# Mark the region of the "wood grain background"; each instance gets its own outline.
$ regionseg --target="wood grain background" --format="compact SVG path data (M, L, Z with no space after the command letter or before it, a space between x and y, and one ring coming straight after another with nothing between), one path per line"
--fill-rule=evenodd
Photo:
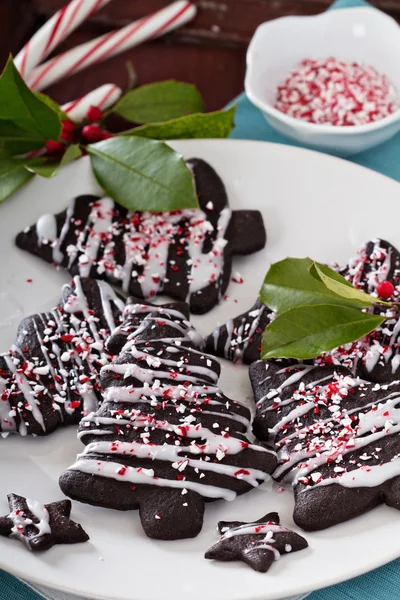
M248 43L257 26L264 21L291 14L313 15L325 10L331 2L327 0L197 0L198 16L185 27L162 38L126 52L119 56L82 72L45 90L59 102L65 102L79 96L104 83L114 82L124 88L127 82L126 61L132 61L141 83L173 78L195 83L204 95L208 111L220 108L242 91L245 68L245 54ZM9 52L15 54L40 26L57 10L65 4L66 0L0 0L0 61L3 66ZM114 0L84 24L57 49L57 53L128 23L168 4L170 0ZM400 21L400 0L380 0L372 3Z

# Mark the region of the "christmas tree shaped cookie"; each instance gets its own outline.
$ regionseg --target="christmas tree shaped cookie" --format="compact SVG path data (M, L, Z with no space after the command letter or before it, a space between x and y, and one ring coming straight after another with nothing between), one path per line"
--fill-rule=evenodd
M323 529L362 514L381 503L400 509L400 381L380 385L355 378L346 367L299 365L284 366L272 361L257 361L250 366L250 376L257 404L253 430L258 439L271 442L277 451L279 464L273 475L276 480L292 483L295 495L294 522L305 530Z
M166 294L178 300L189 301L191 312L205 313L218 303L230 280L232 257L236 254L249 254L264 248L266 236L261 214L257 211L245 210L231 211L223 182L211 166L199 159L192 159L187 164L193 172L200 208L161 213L141 212L130 213L110 199L91 196L81 196L73 200L67 210L57 215L42 215L32 227L18 234L16 241L18 246L50 262L68 269L71 274L104 279L120 286L125 292L149 301L158 294Z
M220 367L217 361L196 347L192 329L188 335L187 311L181 312L176 308L167 314L159 308L145 317L114 363L103 368L101 374L104 401L98 411L84 418L80 425L79 436L86 447L75 463L60 476L61 490L71 498L91 504L122 510L139 509L142 526L148 536L159 539L177 539L196 536L202 528L205 502L221 499L231 500L259 485L276 466L276 456L271 450L250 442L247 436L250 426L250 410L225 396L218 386Z
M124 303L107 283L77 276L71 283L63 286L61 302L52 310L25 318L20 324L15 342L10 351L0 356L0 431L4 435L15 431L23 435L47 435L59 426L78 422L83 415L95 410L101 397L99 376L101 367L111 361L111 354L105 349L105 342L112 331L119 322Z

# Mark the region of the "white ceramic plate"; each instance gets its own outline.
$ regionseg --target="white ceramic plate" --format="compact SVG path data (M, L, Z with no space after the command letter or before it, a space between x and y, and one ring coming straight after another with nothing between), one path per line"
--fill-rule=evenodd
M0 538L0 567L34 582L86 596L111 600L173 600L184 598L195 600L270 600L308 591L347 579L372 569L400 555L400 515L394 510L383 506L351 522L314 534L306 534L310 549L284 557L266 574L258 574L241 563L216 563L202 559L204 551L217 540L216 526L217 520L254 520L273 510L279 511L283 523L292 527L292 495L290 489L280 493L274 490L257 489L231 503L220 501L207 506L203 532L193 540L166 542L150 540L143 534L137 512L124 513L74 503L72 516L85 527L91 542L74 546L57 546L47 553L37 555L30 553L18 542ZM236 259L233 267L244 276L244 284L231 283L228 290L229 299L206 316L196 317L192 320L205 335L218 323L247 309L253 302L269 264L284 257L309 255L321 261L345 261L364 240L381 235L399 246L400 185L392 180L339 159L291 147L244 141L193 141L172 144L187 157L198 156L210 162L222 177L227 187L232 207L261 209L268 232L268 241L265 250L253 256ZM43 213L62 210L72 195L97 190L85 159L49 181L36 180L0 207L1 321L1 347L5 349L13 340L13 333L20 317L51 306L58 299L60 285L68 280L68 275L17 249L12 242L16 233ZM48 502L63 498L57 483L59 474L74 461L82 446L75 438L74 427L40 439L10 437L0 440L0 514L7 514L6 493L13 492ZM224 363L221 386L227 394L240 401L252 402L246 368Z

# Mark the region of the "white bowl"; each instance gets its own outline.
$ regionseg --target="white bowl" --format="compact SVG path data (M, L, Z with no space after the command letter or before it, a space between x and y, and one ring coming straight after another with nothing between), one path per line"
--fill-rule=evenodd
M261 110L269 124L282 134L308 147L344 156L357 153L377 145L393 137L400 129L400 110L387 117L367 125L345 127L313 124L288 116L274 108L277 87L294 67L305 58L323 58L331 56L348 61L354 60L375 67L378 71L387 75L400 95L400 28L396 21L377 9L364 7L329 11L313 17L285 17L264 23L258 27L248 48L245 90L251 102Z

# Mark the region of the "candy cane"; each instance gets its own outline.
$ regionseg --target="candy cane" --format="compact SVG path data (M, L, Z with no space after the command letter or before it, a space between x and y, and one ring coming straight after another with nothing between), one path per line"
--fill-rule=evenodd
M50 60L35 68L27 80L29 87L36 90L41 90L62 78L67 77L98 62L102 61L139 44L147 40L153 39L166 33L182 25L192 19L196 13L196 8L194 4L185 0L180 0L168 6L121 29L110 32L96 39L76 47Z
M38 30L31 39L18 54L15 59L15 64L20 72L21 76L25 79L29 76L33 68L43 61L54 49L60 43L86 19L93 13L97 11L107 4L111 0L73 0L61 9Z
M85 117L90 106L97 106L103 111L115 104L119 99L123 93L121 88L113 84L105 84L76 100L69 102L61 107L71 120L77 123L82 121Z

